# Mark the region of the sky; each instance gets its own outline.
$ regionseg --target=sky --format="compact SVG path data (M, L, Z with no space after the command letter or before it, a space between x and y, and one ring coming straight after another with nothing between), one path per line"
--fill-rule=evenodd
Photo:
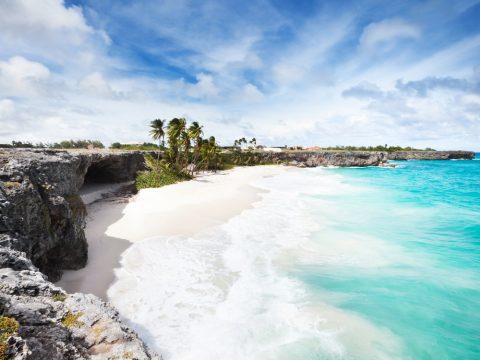
M239 137L256 137L257 143L267 145L373 145L382 144L449 149L480 150L480 0L359 1L267 0L189 0L0 0L0 144L12 141L52 142L67 139L98 139L105 143L149 141L148 128L151 119L181 117L204 124L205 135L215 135L220 144L229 145Z

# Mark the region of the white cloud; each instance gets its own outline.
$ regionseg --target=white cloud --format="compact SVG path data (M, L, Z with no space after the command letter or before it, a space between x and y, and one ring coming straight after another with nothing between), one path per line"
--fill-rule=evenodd
M0 101L0 120L10 116L13 114L14 110L14 103L12 100L8 99L3 99L1 100Z
M226 68L259 68L262 66L262 62L252 49L252 47L259 37L250 36L246 36L233 44L229 43L220 45L208 52L207 55L208 56L203 65L208 69L220 72Z
M81 9L76 6L65 8L63 0L44 0L40 1L34 0L2 0L2 10L0 13L0 30L10 32L26 32L31 33L35 32L74 30L82 32L91 32L92 30L85 22Z
M109 83L105 79L102 74L98 72L94 72L86 76L80 80L79 85L80 90L86 94L90 96L98 96L108 98L114 98L118 96L112 89Z
M6 61L0 61L0 94L11 96L34 96L39 94L49 79L51 74L48 68L42 64L25 59L25 57L15 56Z
M276 64L273 68L273 75L276 82L281 85L287 85L299 82L303 80L306 74L306 69L300 66L290 63L283 62Z
M193 84L187 83L182 79L181 81L177 82L177 87L181 95L183 92L188 96L194 98L200 99L205 98L213 98L218 96L220 90L215 83L213 76L208 74L202 73L198 73L196 77L197 82Z
M62 68L77 74L79 70L88 71L80 68L91 66L95 59L98 63L101 59L105 62L104 47L110 43L110 39L104 31L92 28L87 22L83 14L81 7L75 6L66 7L63 0L1 0L0 5L0 47L3 57L10 56L21 56Z
M360 83L343 91L342 95L346 97L353 97L361 99L370 98L378 98L384 95L380 88L375 84L365 81Z
M260 101L264 100L265 97L261 91L254 85L249 83L244 86L243 89L244 98L248 101Z
M435 141L443 147L474 147L480 133L479 104L478 95L448 92L442 87L425 93L424 98L417 98L407 91L401 92L394 87L398 78L411 87L426 77L471 77L473 64L467 59L474 59L480 45L480 36L473 36L443 49L427 52L422 61L408 53L385 57L378 56L383 44L396 44L395 39L421 39L420 27L399 19L390 19L368 25L363 32L360 47L345 49L360 34L352 32L358 24L355 14L313 16L308 20L295 23L286 18L273 21L266 26L256 22L253 27L233 26L238 32L226 34L233 25L212 21L221 18L223 3L204 3L220 12L214 20L202 12L204 5L194 8L187 2L171 0L160 8L152 2L114 6L125 13L133 8L138 16L135 21L143 23L146 11L159 12L164 16L160 22L156 13L148 15L151 33L170 40L173 52L163 52L150 42L135 44L150 55L169 59L163 64L196 75L194 82L129 72L132 64L106 55L111 41L109 34L88 24L80 7L68 7L60 0L30 1L1 0L0 18L0 97L14 98L0 100L0 140L58 141L67 138L98 138L104 142L140 140L148 140L148 123L152 118L181 116L203 123L207 134L213 134L225 145L240 136L255 137L265 144L297 144L314 145L397 143L401 145L436 146ZM463 142L452 143L455 131L463 137ZM270 19L278 15L274 10L266 18ZM135 70L144 65L135 63ZM196 20L206 15L204 22Z
M373 47L378 44L390 41L394 39L403 38L418 38L421 36L421 32L420 28L401 19L393 18L395 19L387 19L379 22L371 23L367 26L365 28L361 36L360 41L361 46L368 48Z

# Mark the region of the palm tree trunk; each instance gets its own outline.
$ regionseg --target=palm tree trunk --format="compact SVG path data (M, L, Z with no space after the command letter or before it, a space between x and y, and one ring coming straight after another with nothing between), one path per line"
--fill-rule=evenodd
M160 153L160 144L161 142L159 138L159 147L157 155L157 172L159 167Z

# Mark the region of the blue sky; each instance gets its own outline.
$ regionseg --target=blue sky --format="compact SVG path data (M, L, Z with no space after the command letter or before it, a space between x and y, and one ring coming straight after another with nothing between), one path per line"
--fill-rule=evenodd
M371 145L384 143L425 147L480 149L480 1L302 1L269 0L247 1L175 1L17 0L0 0L0 143L12 140L55 141L67 138L96 138L108 143L148 140L148 124L151 119L181 116L204 123L207 133L216 135L221 144L229 144L237 137L255 137L263 144L335 145L340 144Z

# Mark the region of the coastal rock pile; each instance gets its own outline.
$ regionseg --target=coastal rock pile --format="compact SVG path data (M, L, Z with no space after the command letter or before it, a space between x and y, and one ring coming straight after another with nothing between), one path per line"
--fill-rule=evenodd
M0 248L0 336L4 334L6 339L0 345L0 358L25 359L47 359L51 360L70 359L159 359L156 355L150 352L136 334L121 323L116 310L93 295L77 294L70 295L46 280L45 276L21 253L11 249Z
M138 336L120 322L116 311L106 303L91 295L78 294L68 295L50 282L59 279L63 269L77 269L83 267L87 260L87 244L83 230L85 222L86 210L78 192L84 181L115 182L133 180L137 171L145 168L142 153L70 152L43 150L0 150L0 359L159 359L147 349Z

